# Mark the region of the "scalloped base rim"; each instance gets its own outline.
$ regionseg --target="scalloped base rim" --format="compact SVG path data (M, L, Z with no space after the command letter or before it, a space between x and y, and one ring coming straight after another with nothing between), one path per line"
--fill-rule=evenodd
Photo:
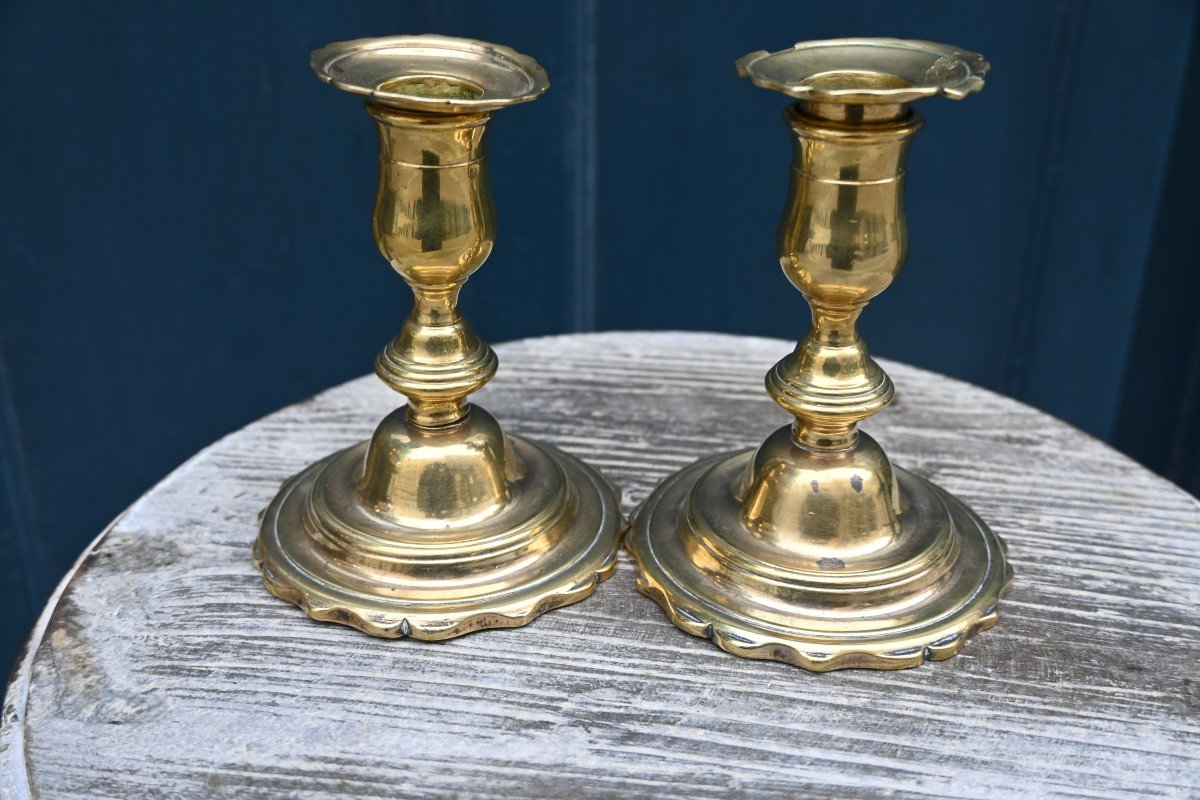
M546 612L578 602L590 596L600 583L612 576L616 567L616 555L600 569L590 573L583 578L548 590L532 603L508 607L489 607L485 610L470 610L457 614L422 615L418 614L383 614L363 610L347 604L328 604L313 600L309 594L278 579L264 563L257 541L253 549L254 564L262 571L264 587L274 596L300 608L313 620L341 624L376 637L393 639L410 638L425 641L440 641L491 628L512 628L524 626Z
M977 618L964 620L960 630L940 636L922 647L881 653L864 650L836 654L803 649L794 642L763 635L759 632L713 621L707 614L688 605L672 603L666 591L646 575L634 551L626 547L637 566L637 590L658 603L676 627L695 636L709 639L721 649L733 655L750 659L782 661L817 673L843 669L868 669L895 670L916 667L928 661L946 660L960 652L971 637L994 626L999 619L998 602ZM1002 598L1011 586L1013 572L1009 567Z

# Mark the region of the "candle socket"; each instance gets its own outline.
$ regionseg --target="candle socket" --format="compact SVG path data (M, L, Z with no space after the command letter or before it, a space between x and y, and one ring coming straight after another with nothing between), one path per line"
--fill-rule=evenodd
M777 237L780 265L813 310L809 333L766 375L767 392L795 421L771 434L759 448L708 457L665 479L638 511L626 543L638 566L638 589L658 601L676 625L740 656L784 661L817 671L851 667L897 669L955 655L971 635L996 623L998 601L1013 579L1003 542L963 503L931 483L892 464L876 441L858 430L858 423L888 405L894 393L891 380L870 356L855 324L865 305L891 283L907 254L907 227L902 199L907 147L923 122L909 103L939 94L958 99L981 88L988 65L980 56L933 43L882 39L806 42L777 53L755 52L736 62L739 75L797 99L784 116L794 141L789 194Z
M253 553L268 589L318 619L346 624L377 636L440 640L485 628L521 626L544 612L585 598L615 569L620 526L618 494L594 469L549 445L503 433L495 418L466 400L497 373L497 355L471 329L456 306L460 288L492 253L496 224L486 168L485 133L494 111L539 97L549 85L537 62L506 47L433 35L359 40L331 45L313 54L312 65L323 80L364 98L379 133L379 182L372 229L381 253L413 290L414 308L398 334L375 359L376 375L409 401L382 421L371 439L323 459L287 481L265 512Z

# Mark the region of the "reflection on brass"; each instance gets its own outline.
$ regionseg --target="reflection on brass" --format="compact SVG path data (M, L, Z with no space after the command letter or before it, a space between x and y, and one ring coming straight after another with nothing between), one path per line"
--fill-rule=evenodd
M812 326L805 338L767 374L767 391L795 420L769 436L758 449L706 457L664 480L638 512L626 544L639 565L638 589L657 600L679 627L744 657L781 660L819 671L850 667L896 669L952 656L971 635L996 623L998 600L1013 579L1003 542L963 503L931 483L892 464L877 443L856 426L884 407L893 398L893 383L869 355L855 325L862 308L892 282L908 250L903 188L906 151L922 120L909 103L938 94L958 99L980 89L988 66L981 56L926 42L870 39L804 43L777 53L754 52L736 62L740 76L798 99L784 114L794 142L789 194L776 241L783 271L812 307Z
M434 36L414 36L340 42L313 53L312 65L323 80L363 97L380 133L379 184L372 227L379 250L414 291L414 308L400 331L376 359L375 373L409 402L383 420L371 439L325 458L288 480L266 511L253 553L270 591L319 619L347 624L377 636L440 640L484 628L521 626L543 612L586 598L614 570L620 523L617 494L596 471L551 446L504 433L488 412L466 400L496 374L495 352L473 332L456 307L460 288L491 254L496 226L486 167L483 135L494 111L539 97L549 86L544 72L531 58L492 44Z

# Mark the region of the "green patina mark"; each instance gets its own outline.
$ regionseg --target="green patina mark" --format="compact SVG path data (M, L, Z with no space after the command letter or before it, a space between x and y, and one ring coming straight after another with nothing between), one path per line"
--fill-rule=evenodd
M379 91L414 97L431 99L474 100L481 98L484 93L482 88L465 80L435 76L411 76L388 81L379 86Z

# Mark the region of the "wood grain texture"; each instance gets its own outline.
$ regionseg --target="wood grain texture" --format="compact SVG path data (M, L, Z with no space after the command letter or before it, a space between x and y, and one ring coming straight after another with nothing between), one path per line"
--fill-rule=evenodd
M889 363L899 400L867 425L895 460L965 499L1007 540L1018 577L997 624L951 660L893 673L852 671L815 675L784 664L737 659L673 628L653 601L636 594L628 558L593 597L515 630L489 631L440 644L376 640L346 628L316 623L266 593L249 557L258 514L285 477L322 455L364 437L396 400L377 380L363 378L271 415L199 453L131 507L83 557L40 622L9 687L0 742L4 798L216 798L685 797L692 798L879 797L1196 797L1200 792L1200 631L1200 503L1076 429L994 393L910 367ZM787 419L762 391L762 374L791 346L784 341L708 334L615 333L525 340L501 346L500 375L478 398L513 432L545 438L597 466L621 487L627 511L660 479L703 453L754 444Z

